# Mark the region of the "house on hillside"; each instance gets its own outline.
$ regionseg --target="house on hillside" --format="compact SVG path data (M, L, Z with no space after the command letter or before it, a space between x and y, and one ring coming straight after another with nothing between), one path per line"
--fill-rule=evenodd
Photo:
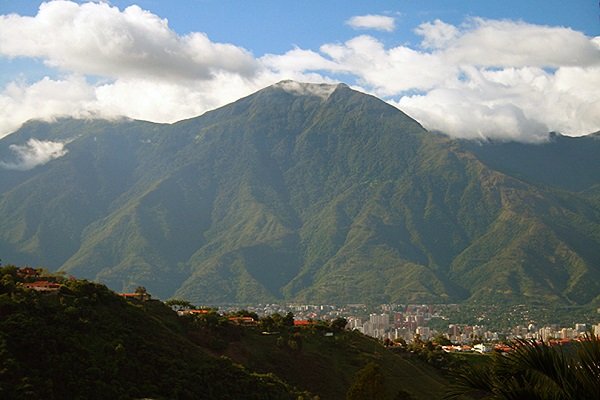
M315 321L309 320L294 320L294 326L297 327L307 327L311 326L315 324Z
M36 281L34 282L24 283L23 286L28 289L31 289L36 291L45 292L51 292L58 291L62 285L58 283L54 282L44 281Z
M245 326L255 326L257 325L257 321L256 321L251 317L229 317L228 320L238 325Z
M127 299L133 299L141 301L146 301L151 299L151 296L147 291L145 287L140 286L132 293L120 293L119 295Z
M147 293L142 293L136 292L134 293L120 293L119 295L127 299L133 299L141 301L145 301L150 300L151 296Z
M211 311L208 309L190 309L186 310L181 310L177 311L177 313L179 316L190 315L202 315L207 314Z
M473 346L473 350L482 354L491 352L492 351L492 347L488 345L481 343Z
M25 267L21 268L17 268L16 275L20 278L35 278L39 276L40 274L37 270L31 267Z

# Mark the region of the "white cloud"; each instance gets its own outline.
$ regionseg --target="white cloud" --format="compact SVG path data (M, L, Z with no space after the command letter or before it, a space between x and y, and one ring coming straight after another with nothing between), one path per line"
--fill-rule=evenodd
M395 30L395 20L393 17L381 15L365 15L361 16L355 16L346 21L346 24L350 26L355 29L370 29L391 32Z
M501 70L482 70L472 67L466 73L466 79L457 83L452 87L444 87L436 88L422 95L405 96L393 103L431 129L441 130L453 136L468 138L491 138L535 142L545 140L549 131L556 131L569 135L579 135L593 132L600 128L600 94L594 88L600 87L600 67L562 67L555 73L550 73L538 68L527 67L521 68L508 68Z
M405 46L401 46L385 50L383 43L370 36L363 35L354 38L342 44L329 44L321 46L321 52L330 57L336 66L335 71L341 71L358 77L360 84L370 89L380 96L392 96L403 91L414 89L425 90L433 87L455 76L457 70L452 66L447 66L440 57L429 53L417 51Z
M229 44L213 43L204 33L193 33L181 37L168 27L167 21L134 5L122 11L105 3L91 3L79 4L68 1L54 1L41 4L36 17L25 17L14 14L0 17L0 54L11 57L36 57L44 59L47 65L71 72L117 78L143 76L171 80L186 80L209 79L216 73L224 71L250 77L259 66L251 54L243 48Z
M429 129L442 131L456 137L471 138L484 137L536 142L545 139L549 130L571 135L581 135L600 129L600 69L600 38L591 38L567 28L540 26L519 22L472 19L465 24L457 27L438 20L420 25L415 31L422 36L421 50L404 45L388 48L380 41L370 36L358 36L344 43L324 44L320 50L323 56L311 54L318 68L355 77L362 88L384 98L418 120Z
M31 83L25 81L13 82L0 91L0 138L28 119L60 116L91 117L115 117L120 115L158 122L170 122L195 116L285 79L319 83L333 83L341 78L351 85L384 98L421 122L426 128L445 132L453 136L470 138L487 137L528 141L541 141L549 130L574 135L600 130L600 38L591 38L567 28L535 25L517 21L501 21L473 18L458 26L436 20L422 24L414 30L422 39L419 46L401 45L390 47L370 35L360 35L341 43L325 43L318 49L293 48L284 54L268 54L256 59L246 50L232 44L214 43L205 34L197 32L182 36L171 30L165 20L134 5L122 10L104 3L76 3L68 1L54 1L42 5L35 17L0 16L0 55L11 57L34 57L58 69L63 75L59 78L47 78ZM394 30L394 18L382 16L361 16L371 18L347 21L354 27Z
M186 85L174 82L139 79L121 79L114 82L101 85L95 88L96 108L107 111L112 115L124 115L136 119L150 120L156 122L173 122L199 115L207 111L236 100L267 85L260 82L259 78L249 81L238 75L227 73L218 73L210 81L191 82Z
M346 69L340 64L326 58L322 55L314 51L295 48L282 55L268 54L260 58L260 62L271 71L276 71L280 74L289 75L301 74L306 71L315 71L319 70L336 71L342 71Z
M103 116L110 116L105 112L99 109L95 103L95 89L79 76L71 76L64 79L54 80L46 77L39 81L32 84L28 84L24 82L12 82L0 94L0 137L4 136L17 128L24 122L31 119L50 119L56 116L67 115L78 117L90 117L96 114Z
M443 57L450 62L457 64L465 64L483 66L506 67L524 67L528 66L551 67L600 65L600 52L598 47L592 40L581 33L567 28L535 25L522 22L489 20L474 18L443 48ZM423 38L427 41L431 36L430 32Z
M278 83L275 85L278 87L289 93L300 96L314 96L319 97L324 100L327 100L332 93L336 89L337 85L322 84L311 84L298 82L289 80L285 80Z
M532 25L520 22L474 19L459 30L438 21L433 24L423 24L416 30L424 37L423 46L436 49L432 54L449 66L458 67L460 72L456 80L444 82L421 95L405 96L393 103L417 119L430 129L437 129L458 137L483 137L535 142L546 139L547 132L556 131L570 135L586 134L600 129L600 59L600 49L597 38L589 38L570 29Z
M46 163L54 159L64 156L68 151L61 142L43 141L32 138L23 145L18 145L14 144L9 146L15 155L17 161L9 162L0 161L0 167L13 170L29 170Z
M459 36L459 29L438 19L433 22L424 23L418 26L415 30L415 32L424 38L421 44L422 47L432 49L439 49L445 47Z

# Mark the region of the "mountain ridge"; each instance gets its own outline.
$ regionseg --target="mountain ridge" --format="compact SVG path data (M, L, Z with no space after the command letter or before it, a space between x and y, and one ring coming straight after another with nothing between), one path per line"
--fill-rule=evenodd
M21 144L34 137L40 140L69 140L66 154L30 171L0 171L0 250L4 259L23 264L41 264L105 283L118 290L144 285L161 297L177 296L208 303L237 303L287 300L334 302L392 302L535 299L587 303L600 293L600 236L600 178L593 154L600 144L592 136L578 139L556 136L544 144L489 143L479 144L429 133L417 122L387 103L343 85L303 85L285 81L198 117L166 125L127 120L105 122L69 120L27 126L0 141L0 155L10 154L10 145Z

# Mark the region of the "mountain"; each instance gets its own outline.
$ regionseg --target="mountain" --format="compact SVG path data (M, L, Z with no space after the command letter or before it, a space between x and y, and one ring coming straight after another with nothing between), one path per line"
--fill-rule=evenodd
M577 139L553 135L545 145L465 142L428 132L410 117L379 99L350 89L345 85L315 85L285 81L202 116L169 125L127 120L106 121L62 119L51 123L32 121L0 141L0 158L5 169L0 170L0 255L12 263L42 265L105 283L116 290L126 290L142 285L159 298L182 297L197 303L246 303L291 301L346 303L363 302L549 301L586 304L600 295L600 194L599 141L596 134ZM63 143L65 148L44 159L41 154L54 143ZM41 164L25 171L13 167L34 159Z

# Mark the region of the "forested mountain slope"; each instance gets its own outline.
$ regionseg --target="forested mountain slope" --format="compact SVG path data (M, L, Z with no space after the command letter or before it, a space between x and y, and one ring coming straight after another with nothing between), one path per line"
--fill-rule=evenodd
M197 302L222 303L266 302L280 300L322 302L440 302L471 299L520 301L533 300L590 303L600 292L600 180L597 166L600 143L595 135L578 139L556 136L543 145L476 143L453 140L427 131L402 112L380 100L342 85L301 84L285 81L199 117L167 126L138 121L60 120L50 123L32 121L0 142L0 255L10 262L46 266L103 282L118 291L143 285L163 299L175 295ZM6 169L19 163L18 150L24 152L32 137L41 143L64 143L64 150L46 163L28 170Z

